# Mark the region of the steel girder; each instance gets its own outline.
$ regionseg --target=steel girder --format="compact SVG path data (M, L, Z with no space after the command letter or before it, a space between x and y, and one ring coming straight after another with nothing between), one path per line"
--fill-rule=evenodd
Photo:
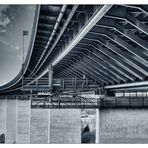
M109 75L113 77L111 78L117 79L115 80L119 82L121 81L125 82L128 80L123 76L117 71L116 72L116 68L114 69L107 63L101 59L102 58L97 55L92 51L89 51L91 50L86 48L80 47L79 48L77 44L77 48L76 46L75 49L79 49L85 52L82 53L86 55L85 56L92 60L92 61L96 63L99 68L103 70L101 71L107 72L105 73ZM86 51L88 54L87 56L85 53Z
M93 60L94 59L88 56L88 55L81 51L74 51L76 50L72 51L73 52L69 54L75 54L73 55L77 54L77 57L81 58L80 55L83 55L83 61L81 62L85 63L84 62L90 67L95 68L93 69L97 72L98 70L98 74L102 76L100 77L105 77L107 80L108 81L112 83L116 82L119 83L119 80L114 78L116 77L107 71L104 72L104 68L102 68L102 67L98 65L97 66L93 63L97 61Z
M148 29L147 25L146 25L142 23L135 17L130 14L126 11L126 8L121 7L117 7L114 11L110 11L110 13L105 15L107 17L113 18L121 20L124 20L133 26L147 35L148 35ZM119 11L121 12L122 10L122 13L118 13Z
M110 80L110 78L115 81L115 82L120 83L120 80L117 78L115 78L117 77L105 68L99 63L89 55L87 55L84 51L83 53L84 50L81 51L83 52L78 52L80 53L84 56L83 60L84 59L89 63L90 63L95 67L97 67L95 68L99 70L97 71L99 71L103 74L106 75ZM73 51L74 53L76 52L74 51ZM97 66L95 64L96 62Z
M112 6L113 5L105 5L103 6L97 10L94 14L89 20L83 27L80 32L80 33L77 34L77 38L75 35L75 37L69 45L69 47L64 51L66 52L62 52L62 55L58 56L60 58L55 57L57 58L54 58L54 60L58 59L59 61L59 58L62 59L62 57L66 55L72 48L73 47L78 43L76 42L78 42L82 39L85 34L87 34L88 31L101 19L104 15ZM45 72L46 74L47 70L44 70L44 72L40 72L39 70L38 74L40 78ZM54 64L58 61L52 63L54 67ZM52 56L54 56L53 54Z
M101 64L109 69L114 73L116 73L116 76L123 81L126 82L128 77L126 77L125 73L124 75L124 70L121 69L115 62L111 62L111 60L101 53L97 51L95 47L91 46L91 44L81 43L78 44L81 45L79 48L87 50L89 53L90 49L94 50L94 52L91 52L91 53L95 59L96 60L101 63ZM86 48L90 47L89 48L89 49Z
M53 50L57 44L64 32L71 20L74 14L78 7L78 5L74 5L70 13L69 14L69 15L62 28L61 29L59 34L58 35L58 36L55 41L50 50L46 56L43 60L41 64L39 65L39 64L39 63L36 65L34 69L30 75L36 70L37 67L39 68L37 69L39 69L47 59L50 54ZM38 66L38 65L40 66L39 67Z
M111 64L109 65L114 65L114 68L115 66L118 70L118 72L119 72L125 76L132 81L134 81L134 78L132 74L127 71L127 66L126 68L124 65L121 60L120 62L119 60L120 63L115 62L117 61L117 60L111 57L111 58L106 54L108 53L103 52L103 49L102 51L103 48L101 49L92 44L88 43L84 43L86 44L84 45L88 47L88 45L90 49L91 48L95 49L95 53L99 55L99 56L104 58L102 59L109 63ZM121 66L123 66L125 67L123 67Z
M75 58L75 60L76 58L83 67L88 69L94 73L94 74L100 78L105 82L109 83L114 84L114 80L113 82L112 78L108 78L110 77L106 75L101 72L100 69L97 69L99 68L89 62L88 63L87 59L83 58L79 55L80 53L80 51L78 55L77 53L79 52L75 52L75 54L77 54ZM73 56L70 52L69 56L72 58Z
M64 59L58 64L60 64L64 63L62 62L67 63L67 65L71 66L71 64L73 64L73 68L74 68L78 71L76 72L80 72L82 75L84 73L89 77L94 80L97 80L100 84L104 84L105 82L98 77L95 76L97 75L94 75L92 71L89 71L86 67L85 65L85 69L81 64L77 63L75 62L77 61L75 61L70 58L68 59Z
M103 48L104 52L117 60L121 60L125 62L123 64L131 69L131 71L130 72L137 77L142 80L142 78L143 80L145 76L148 76L148 74L147 67L144 65L140 63L134 59L124 52L122 51L117 47L113 45L107 41L102 39L103 38L97 37L97 39L92 39L92 38L88 40L91 40L95 42L97 42L102 45L103 45L108 49ZM116 53L123 58L120 59L118 56L111 54L113 53L107 50L110 50ZM85 38L83 39L87 39L89 38ZM100 48L102 48L101 46ZM126 61L126 65L125 63Z

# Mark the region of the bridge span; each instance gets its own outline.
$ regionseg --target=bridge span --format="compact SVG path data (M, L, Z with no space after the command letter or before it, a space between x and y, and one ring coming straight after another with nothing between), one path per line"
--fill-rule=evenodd
M22 67L18 75L10 82L0 87L0 142L5 143L83 143L84 131L83 123L87 127L91 122L93 135L89 136L94 140L86 141L89 143L148 143L148 118L147 120L148 108L148 5L110 5L112 4L80 5L77 4L73 5L66 4L62 5L36 5L33 27L31 34L30 44L27 55L22 64ZM93 116L88 114L93 112Z

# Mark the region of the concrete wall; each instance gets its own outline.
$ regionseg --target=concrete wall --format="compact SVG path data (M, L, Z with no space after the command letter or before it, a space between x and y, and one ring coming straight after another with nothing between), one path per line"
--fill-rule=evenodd
M73 144L77 143L81 143L81 110L79 109L51 109L50 112L50 143L68 144L69 143Z
M4 136L6 136L6 117L5 119L6 111L6 101L7 100L3 99L4 100L0 99L0 135L1 137L4 133ZM5 140L2 138L0 138L0 143L4 143Z
M16 143L16 99L7 99L6 115L6 144L11 144Z
M17 130L16 139L16 143L21 144L25 144L30 143L30 101L28 100L17 100Z
M16 143L24 143L22 144L29 143L44 143L42 144L51 143L81 143L81 110L79 109L31 109L30 106L30 100L21 100L10 98L8 99L1 99L0 102L0 134L4 133L6 138L5 143L11 144Z
M100 109L100 119L99 117L100 122L100 126L99 143L148 143L148 109Z
M6 100L0 100L0 134L5 133L6 139L6 143L81 143L81 110L77 109L31 109L31 118L30 115L30 104L28 100L21 100L23 101L12 99L8 99ZM101 109L96 111L96 143L148 143L148 109ZM31 135L31 142L30 139L30 133Z
M47 109L31 109L31 121L30 130L31 136L30 143L33 144L47 144L49 139L49 130L48 132L49 126L49 110Z

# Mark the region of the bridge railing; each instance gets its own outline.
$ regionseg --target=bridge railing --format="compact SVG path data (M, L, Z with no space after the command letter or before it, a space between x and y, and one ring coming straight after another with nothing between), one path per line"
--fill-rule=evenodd
M32 102L31 105L32 108L52 108L50 109L55 108L83 108L81 109L86 108L99 108L100 105L98 99L94 98L89 98L91 99L82 97L77 96L79 97L52 97L44 99L34 98L33 98L31 102Z
M148 108L148 97L138 97L134 98L126 97L117 97L99 98L93 98L75 97L54 97L52 98L37 100L34 99L32 103L32 108L82 108L80 109L89 108L94 108L92 109L99 108L135 108Z
M86 88L84 89L95 88L99 86L92 80L84 79L70 78L68 79L53 79L53 87L59 87L59 88L64 90L65 89L79 89L79 88L83 89ZM49 88L49 82L48 78L44 78L37 80L32 83L29 82L31 82L35 79L30 78L28 79L24 79L24 88L26 88L30 89L30 88L38 90L43 87L47 89Z
M144 96L146 97L140 97L136 96L138 97L112 97L104 98L100 99L101 107L106 107L104 108L109 107L128 107L132 108L137 107L148 107L148 97Z

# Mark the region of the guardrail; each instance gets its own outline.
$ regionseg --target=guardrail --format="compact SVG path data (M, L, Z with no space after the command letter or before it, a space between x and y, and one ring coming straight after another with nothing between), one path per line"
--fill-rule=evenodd
M82 109L87 108L85 109L91 108L95 109L100 108L148 108L148 97L116 97L98 98L93 98L75 97L52 97L54 98L39 99L33 98L32 101L31 107L34 108L52 108L80 108Z
M68 89L72 90L83 89L81 90L86 89L84 90L94 89L98 88L98 84L94 84L96 83L92 80L82 79L73 78L69 78L71 79L53 79L53 87L54 87L59 90L59 89L62 90L70 90ZM36 91L41 90L49 90L49 82L48 78L43 78L38 80L37 79L34 83L28 84L34 79L24 79L24 90L38 90Z

